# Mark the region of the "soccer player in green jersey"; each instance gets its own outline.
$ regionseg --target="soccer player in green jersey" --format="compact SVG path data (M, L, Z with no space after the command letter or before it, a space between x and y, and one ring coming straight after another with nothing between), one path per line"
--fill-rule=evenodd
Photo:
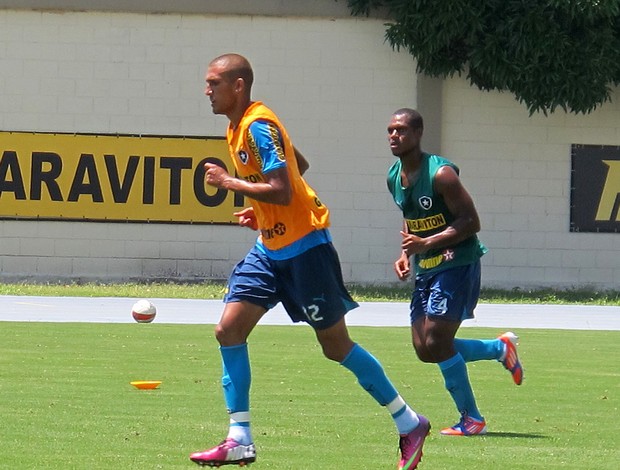
M413 347L422 362L437 363L445 381L445 385L461 415L460 421L453 426L442 429L441 435L474 435L486 433L486 423L477 406L467 372L466 362L496 359L510 371L515 384L522 384L523 372L517 353L517 336L513 333L507 332L492 340L471 340L454 338L462 321L473 317L480 290L480 258L487 250L476 235L480 228L480 222L473 200L460 181L458 166L445 158L422 151L423 118L416 110L404 108L393 113L388 128L388 138L391 151L398 158L388 171L387 184L396 204L403 212L402 251L394 266L399 280L407 280L412 272L411 261L413 257L415 283L410 309Z

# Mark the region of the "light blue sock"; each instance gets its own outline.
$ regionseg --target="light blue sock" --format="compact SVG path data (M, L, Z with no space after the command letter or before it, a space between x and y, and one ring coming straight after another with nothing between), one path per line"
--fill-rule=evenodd
M460 353L449 359L438 364L445 381L445 386L451 395L459 413L464 413L473 418L481 420L482 417L477 407L469 379L465 362Z
M419 420L417 415L405 402L400 396L390 380L388 379L382 366L374 356L356 343L349 353L341 363L341 365L350 370L356 377L360 385L382 406L386 406L393 418L400 434L407 434L417 427Z
M229 436L241 444L248 445L253 442L250 430L249 399L249 395L251 382L251 373L247 343L228 347L221 346L220 349L223 370L222 381L224 396L230 419Z
M494 359L499 360L504 352L504 343L498 339L489 340L467 339L455 339L454 342L455 349L461 354L465 362L470 362L482 360L490 360Z

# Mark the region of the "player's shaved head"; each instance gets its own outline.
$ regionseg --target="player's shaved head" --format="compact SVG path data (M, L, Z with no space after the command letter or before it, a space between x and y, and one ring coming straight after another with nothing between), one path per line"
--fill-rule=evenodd
M219 56L211 61L210 65L217 65L223 67L222 75L226 80L231 82L239 78L243 79L248 90L251 88L254 79L252 67L246 58L238 54L230 53Z
M413 129L423 129L423 119L420 113L414 109L408 108L400 108L392 114L395 116L405 116L408 125Z

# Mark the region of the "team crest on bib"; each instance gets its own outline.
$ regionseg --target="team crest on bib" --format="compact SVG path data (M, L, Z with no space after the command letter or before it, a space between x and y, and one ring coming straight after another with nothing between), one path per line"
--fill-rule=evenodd
M247 152L243 150L239 150L238 152L238 156L241 161L243 164L247 164L248 160L248 154Z
M430 197L426 196L421 196L418 201L421 207L425 210L429 210L432 206L432 200Z

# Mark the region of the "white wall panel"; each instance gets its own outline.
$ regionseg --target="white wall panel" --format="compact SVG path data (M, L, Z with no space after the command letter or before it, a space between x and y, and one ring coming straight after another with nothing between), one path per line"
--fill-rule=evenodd
M392 159L386 141L385 127L392 111L401 106L416 106L414 62L408 54L394 52L383 41L383 21L374 19L291 17L206 14L95 11L73 12L69 4L67 12L0 10L0 93L2 130L22 131L223 136L227 122L223 116L213 116L203 90L207 61L224 52L238 52L250 58L255 70L254 98L263 100L279 114L297 146L306 154L312 166L306 177L332 209L332 230L348 282L394 282L391 272L392 254L398 254L397 237L401 219L385 188L384 174ZM251 245L255 234L239 227L198 225L130 224L2 220L0 226L2 235L1 270L2 278L109 279L175 278L180 279L223 278Z

